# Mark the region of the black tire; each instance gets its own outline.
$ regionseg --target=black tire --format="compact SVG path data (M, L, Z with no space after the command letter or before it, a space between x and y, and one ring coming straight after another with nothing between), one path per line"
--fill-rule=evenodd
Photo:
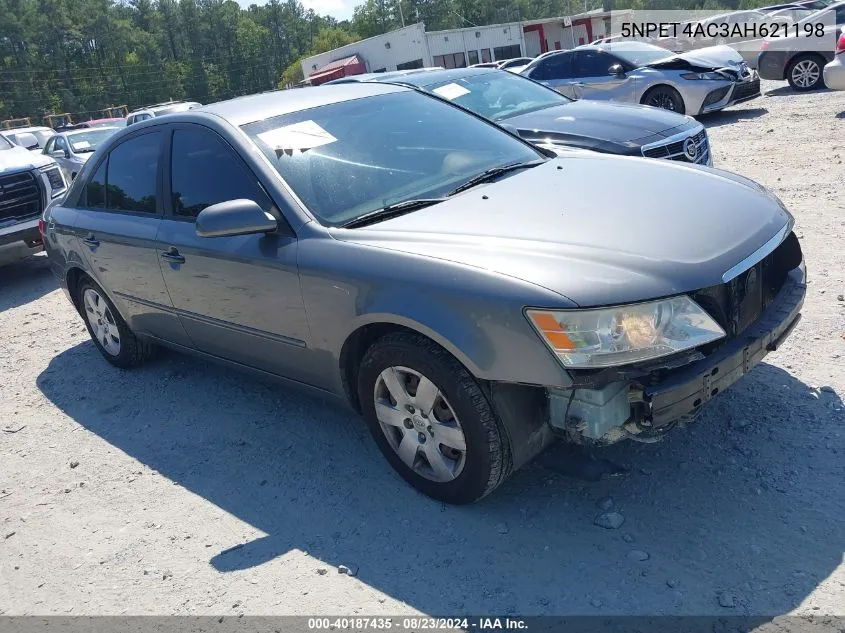
M823 73L823 69L826 63L824 59L818 55L810 53L796 55L789 63L786 70L786 78L790 86L796 91L801 92L817 90L825 87ZM807 70L816 75L816 80L808 84L800 79L800 74L799 69L803 70Z
M685 114L685 105L683 99L676 89L669 86L656 86L645 93L641 100L641 104L668 110L681 114Z
M153 345L136 337L131 331L113 304L99 285L94 282L90 277L84 276L78 284L76 299L78 308L88 330L92 340L106 360L117 368L126 369L137 367L154 355L156 349ZM93 290L105 303L107 310L109 324L117 328L119 336L119 353L115 354L108 352L96 335L89 320L84 297L87 290Z
M379 448L392 467L409 483L427 496L451 504L465 504L474 502L489 494L505 481L512 471L510 445L497 414L476 380L453 356L424 336L407 333L393 333L385 336L374 343L366 352L358 375L358 392L365 419ZM456 478L447 482L436 482L425 478L404 463L390 444L376 416L375 405L375 389L379 376L386 368L403 367L419 372L433 382L447 400L459 420L466 442L465 462L463 468Z

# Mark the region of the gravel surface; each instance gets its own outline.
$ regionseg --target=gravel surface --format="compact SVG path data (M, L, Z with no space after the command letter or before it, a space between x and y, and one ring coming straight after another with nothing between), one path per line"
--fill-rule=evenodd
M657 444L623 443L600 454L626 472L591 482L564 475L568 451L556 448L522 471L485 501L472 507L446 507L417 494L389 469L358 419L336 406L172 353L134 372L119 372L102 360L41 257L0 270L0 614L401 614L405 613L632 614L845 614L845 415L841 398L845 390L845 93L794 94L782 84L764 83L765 97L707 119L717 165L753 178L774 190L795 214L811 278L803 319L786 345L738 385L716 398L698 421Z

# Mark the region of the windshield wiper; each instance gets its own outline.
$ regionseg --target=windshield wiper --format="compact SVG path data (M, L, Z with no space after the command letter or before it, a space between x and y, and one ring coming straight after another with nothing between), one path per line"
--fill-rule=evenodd
M355 228L375 223L402 215L406 213L445 201L447 198L421 198L407 200L389 205L379 209L366 213L351 220L341 225L342 228Z
M451 196L471 188L479 184L491 181L506 173L517 170L527 168L534 167L545 162L544 160L534 160L536 161L519 162L491 168L472 178L447 194Z

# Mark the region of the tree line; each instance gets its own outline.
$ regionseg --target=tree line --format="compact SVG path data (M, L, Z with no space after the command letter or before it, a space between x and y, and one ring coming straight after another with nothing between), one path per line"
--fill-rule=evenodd
M0 0L0 120L68 112L78 121L99 117L101 108L127 104L130 108L173 99L188 99L207 103L293 84L302 79L299 59L416 22L424 22L428 31L576 14L588 9L609 7L610 0L366 0L355 8L352 19L340 21L305 8L299 0L276 0L242 9L234 0ZM614 0L613 8L678 8L731 9L762 4L760 0Z

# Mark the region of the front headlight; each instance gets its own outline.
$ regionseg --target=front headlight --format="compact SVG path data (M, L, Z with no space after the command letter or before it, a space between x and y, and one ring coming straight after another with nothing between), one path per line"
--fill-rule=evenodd
M727 335L718 323L689 297L681 296L645 303L598 309L569 311L527 310L527 316L541 337L567 368L598 368L621 365L658 358L718 340Z
M680 76L683 78L689 80L721 80L725 81L729 80L725 76L720 73L716 72L704 72L702 73L685 73Z
M59 167L56 165L50 165L40 168L42 179L46 189L50 194L50 199L56 198L67 190L67 185Z

